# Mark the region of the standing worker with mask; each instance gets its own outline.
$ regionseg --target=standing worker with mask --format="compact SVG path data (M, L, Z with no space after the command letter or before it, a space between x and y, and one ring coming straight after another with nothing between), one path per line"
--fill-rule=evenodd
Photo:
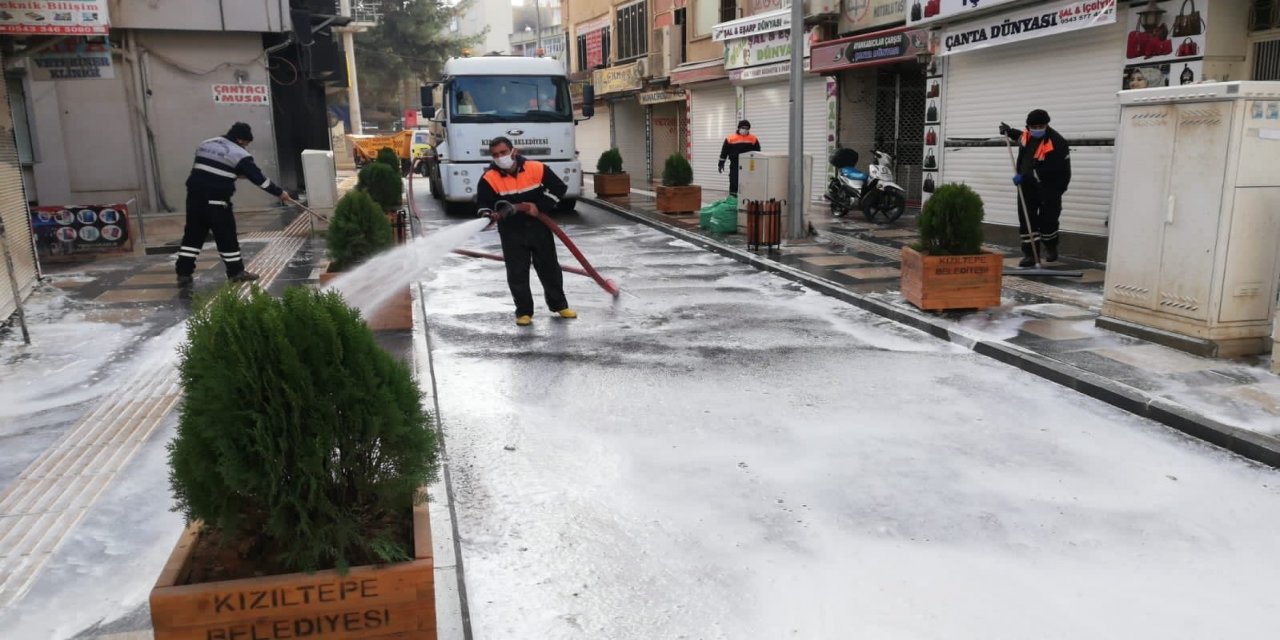
M265 177L246 148L254 139L249 124L236 122L225 136L203 141L196 151L193 169L187 181L186 219L184 233L176 264L177 282L180 287L191 287L197 257L208 233L212 230L219 253L224 263L228 280L235 282L256 281L260 276L245 270L238 240L231 200L236 188L236 180L242 177L286 203L293 201L288 193Z
M1045 262L1055 262L1058 258L1059 220L1062 209L1062 196L1067 191L1071 178L1070 152L1068 143L1057 131L1049 127L1050 117L1046 110L1036 109L1027 114L1025 131L1014 129L1005 123L1000 123L999 132L1019 144L1013 181L1022 194L1018 204L1022 252L1024 257L1018 266L1026 268L1036 266L1034 242L1042 248Z
M552 211L568 191L565 183L541 162L524 158L514 151L511 141L505 137L496 137L490 141L491 164L477 185L477 202L480 214L496 220L505 260L507 279L515 304L516 325L530 326L534 310L534 303L529 282L529 273L531 262L544 289L545 300L550 310L561 318L572 319L577 317L576 312L569 308L563 288L563 277L556 253L555 242L551 229L534 217L537 213ZM493 210L499 200L513 204L516 212L505 216Z
M730 163L729 192L733 195L738 194L739 176L739 156L743 153L754 151L760 151L761 147L757 137L750 133L750 122L744 119L740 121L736 132L725 139L720 154L718 168L720 173L724 172L726 158Z

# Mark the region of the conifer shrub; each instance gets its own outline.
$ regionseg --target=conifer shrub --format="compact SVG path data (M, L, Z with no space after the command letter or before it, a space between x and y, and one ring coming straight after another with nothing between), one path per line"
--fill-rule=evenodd
M687 159L680 153L670 155L666 160L662 174L662 185L670 187L678 187L689 186L693 180L693 173L692 168Z
M983 238L982 221L984 217L984 205L980 195L965 184L947 184L938 187L924 206L918 219L921 242L915 248L926 255L973 255L981 253Z
M285 572L319 570L412 559L412 508L417 492L437 471L437 443L429 415L422 409L422 394L407 367L378 347L370 329L338 295L298 287L276 299L256 288L243 300L231 287L219 292L191 317L181 352L180 376L183 392L176 438L169 444L170 478L178 510L190 521L202 521L205 534L244 550L243 559L258 571Z
M399 169L380 162L374 162L362 169L362 173L367 172L364 176L364 186L357 185L357 189L365 190L384 211L392 211L397 209L402 205L403 181Z
M393 168L398 172L401 167L401 160L394 149L387 147L383 147L378 150L375 158L375 162L385 164Z
M343 196L337 204L327 232L326 242L331 262L330 271L346 271L363 262L373 255L391 247L394 243L393 229L381 207L365 191L353 190Z
M619 174L623 172L623 160L618 148L612 148L602 153L597 164L597 172L603 174Z

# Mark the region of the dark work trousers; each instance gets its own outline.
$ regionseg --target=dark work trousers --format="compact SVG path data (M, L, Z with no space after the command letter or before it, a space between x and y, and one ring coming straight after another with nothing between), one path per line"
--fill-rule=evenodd
M1022 198L1019 204L1019 225L1022 253L1029 258L1033 255L1031 242L1039 242L1045 246L1057 248L1059 233L1059 219L1061 214L1063 190L1045 186L1030 176L1021 184ZM1030 220L1031 228L1027 228L1026 220Z
M218 199L195 193L188 193L186 204L186 217L185 228L176 264L176 271L179 276L189 276L193 274L197 258L208 234L212 230L220 256L224 263L227 276L232 277L244 271L244 266L238 241L236 225L230 201Z
M739 161L738 157L730 157L728 162L729 166L729 193L735 195L738 193L739 185Z
M550 310L556 312L569 307L563 288L563 276L557 259L554 236L548 227L533 217L520 213L499 222L498 229L505 260L507 279L516 307L516 317L534 314L534 303L529 281L529 272L531 263L544 289L545 300Z

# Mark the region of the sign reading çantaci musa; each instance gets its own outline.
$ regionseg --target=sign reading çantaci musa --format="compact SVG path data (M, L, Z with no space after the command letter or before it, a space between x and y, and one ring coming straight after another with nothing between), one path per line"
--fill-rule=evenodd
M106 34L110 31L106 0L83 0L73 1L51 0L0 0L0 34L98 35Z
M270 93L268 85L246 84L212 84L213 100L216 104L249 105L270 105Z
M948 55L1114 23L1116 19L1116 0L1077 0L1069 2L1031 7L1021 12L1002 14L961 24L946 30L942 39L941 55Z

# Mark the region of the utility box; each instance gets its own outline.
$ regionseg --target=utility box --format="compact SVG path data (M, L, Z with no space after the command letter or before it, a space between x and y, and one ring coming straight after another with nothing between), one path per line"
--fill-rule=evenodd
M313 209L331 209L335 207L337 198L336 177L333 152L328 150L304 150L301 155L302 161L303 177L306 188L308 206Z
M1280 270L1280 82L1228 82L1119 92L1121 108L1103 311L1097 325L1124 333L1162 337L1162 342L1202 355L1224 357L1262 353L1271 347L1270 336Z
M788 191L790 156L782 153L749 152L742 154L739 158L740 165L737 222L738 232L745 232L747 224L746 201L750 200L764 202L771 199L789 202ZM804 182L802 196L805 206L805 216L807 222L809 213L808 195L811 191L812 169L812 156L806 154L802 158ZM789 212L789 205L783 209L784 229Z

